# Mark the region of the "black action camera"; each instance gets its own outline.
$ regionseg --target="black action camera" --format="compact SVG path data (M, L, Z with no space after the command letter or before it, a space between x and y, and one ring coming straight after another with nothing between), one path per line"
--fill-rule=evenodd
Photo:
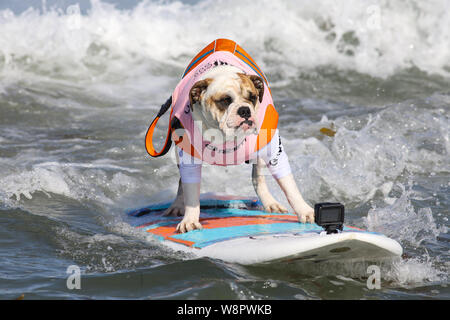
M327 234L335 233L339 232L337 230L342 231L343 227L345 210L344 212L344 205L337 203L330 203L327 202L323 203L319 203L314 205L315 223L324 228Z

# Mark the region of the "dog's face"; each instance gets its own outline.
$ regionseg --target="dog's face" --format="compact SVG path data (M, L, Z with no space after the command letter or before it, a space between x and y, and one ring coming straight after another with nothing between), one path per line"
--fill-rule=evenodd
M199 81L194 84L190 91L190 105L192 109L193 117L195 121L202 121L202 125L207 129L218 129L222 132L224 141L232 140L236 137L242 137L248 135L257 133L257 112L264 93L264 84L260 77L253 75L245 75L240 69L230 66L219 66L206 73ZM216 141L223 140L218 137L215 137Z

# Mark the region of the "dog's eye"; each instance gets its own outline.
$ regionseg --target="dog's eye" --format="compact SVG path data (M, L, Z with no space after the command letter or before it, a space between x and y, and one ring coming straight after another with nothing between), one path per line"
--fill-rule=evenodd
M232 98L229 96L225 96L220 99L216 101L216 105L217 104L219 108L224 109L226 109L232 102Z
M248 98L252 103L253 104L255 105L256 103L257 98L256 95L255 95L252 93L250 93L249 96L249 98Z

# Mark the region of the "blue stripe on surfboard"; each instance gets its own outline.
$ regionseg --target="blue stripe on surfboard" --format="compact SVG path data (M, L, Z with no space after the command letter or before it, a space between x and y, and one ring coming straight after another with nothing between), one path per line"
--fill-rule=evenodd
M251 208L257 208L263 205L259 200L255 201L251 199L232 199L228 200L214 199L200 199L200 206L230 206L237 205L241 204ZM126 214L129 215L134 216L140 212L149 210L152 211L161 211L167 209L173 202L162 202L164 203L159 203L136 209L127 210ZM245 210L250 210L249 208ZM218 209L213 209L216 210Z
M244 237L265 235L274 234L295 234L316 233L320 233L324 230L316 224L288 223L274 223L272 224L266 224L250 225L226 227L220 228L196 230L185 233L173 235L170 237L195 243L191 246L200 249L215 243ZM343 232L358 232L376 234L380 235L380 233L357 230L345 227L344 228Z
M275 223L269 224L264 224L237 226L231 226L218 228L197 230L185 233L172 235L171 238L194 242L193 248L202 248L215 243L244 237L274 234L288 234L322 233L323 229L316 224L304 224L295 222L279 223ZM180 221L176 221L170 221L154 224L142 229L146 231L162 226L175 225ZM354 229L350 227L344 226L343 232L353 232L374 234L381 235L380 233ZM166 240L162 237L154 234L150 234L162 242Z
M178 234L171 236L172 238L194 242L193 248L202 248L208 245L226 240L244 237L262 235L266 234L287 233L321 232L323 229L314 224L286 223L274 223L272 224L266 224L250 225L226 227L220 228L196 230L186 233Z
M212 217L238 217L243 216L241 217L254 216L262 216L266 217L270 215L271 216L296 216L291 213L287 213L267 212L259 210L249 210L233 208L217 209L212 208L210 209L205 209L201 210L201 213L205 213ZM201 217L206 217L205 215Z

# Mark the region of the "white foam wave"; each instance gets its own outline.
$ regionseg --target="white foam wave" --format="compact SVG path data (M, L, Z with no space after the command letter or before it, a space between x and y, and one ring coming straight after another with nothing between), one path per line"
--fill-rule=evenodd
M49 9L41 13L38 9L30 9L18 15L7 9L0 12L0 74L7 75L10 80L24 77L23 73L36 73L67 78L79 78L89 80L107 77L111 79L132 74L136 76L151 73L157 75L177 74L181 72L191 58L210 41L219 37L231 38L242 44L273 78L299 75L299 70L329 65L382 77L388 76L400 69L415 67L428 72L449 76L450 46L450 17L449 2L445 0L419 1L389 1L383 0L363 1L353 0L343 3L330 0L292 2L263 0L258 2L232 0L228 1L204 0L193 5L176 2L160 2L142 1L132 10L118 10L113 5L96 0L91 0L91 8L84 16L77 5L71 6L65 11L61 9Z
M448 270L442 270L436 267L435 262L428 256L423 256L421 257L417 257L405 260L400 260L395 262L387 268L383 274L383 279L390 281L392 281L395 286L411 287L423 285L425 283L431 283L438 282L445 283L448 278Z
M95 234L91 235L81 234L71 230L61 227L57 227L54 232L58 235L56 239L58 247L59 254L69 257L79 263L84 264L83 272L111 272L144 266L147 267L160 265L163 261L167 262L184 256L168 251L162 251L160 246L154 245L140 241L134 241L123 237L119 234Z
M448 232L446 225L438 226L433 216L431 208L427 207L415 209L410 200L420 198L412 188L412 182L407 186L398 183L393 189L399 189L401 193L398 198L387 198L388 202L393 202L385 206L378 207L374 206L363 219L364 223L368 230L382 233L399 241L407 252L414 252L414 256L403 259L399 259L388 265L383 272L383 278L394 283L396 285L407 287L413 287L425 283L442 282L446 282L448 277L448 266L441 265L439 257L438 258L430 256L424 243L426 241L431 242L435 242L439 234Z
M52 169L47 169L37 168L30 171L26 171L16 174L12 174L1 178L0 182L2 186L2 192L10 196L15 196L18 202L20 200L22 195L28 199L32 199L32 194L36 191L41 191L48 194L48 192L67 196L71 196L71 192L69 186L62 178L62 174L58 170Z
M421 208L416 211L410 201L415 197L414 191L409 188L408 191L403 185L399 184L397 186L401 191L401 195L396 199L394 199L393 204L378 208L375 207L370 210L364 220L368 230L379 232L395 239L404 244L408 244L418 248L424 241L435 241L437 236L442 232L445 233L448 229L444 226L438 227L433 217L430 207Z
M109 166L107 171L103 169L86 167L87 169L82 167L67 165L56 162L33 165L31 169L26 169L20 172L13 170L0 177L0 201L9 206L14 206L19 204L23 196L27 199L32 199L35 192L42 192L51 198L51 194L64 196L81 201L92 200L103 205L111 205L115 203L115 199L119 196L133 191L139 184L133 177L129 176L122 172L117 170L117 166ZM107 172L114 168L113 172Z

